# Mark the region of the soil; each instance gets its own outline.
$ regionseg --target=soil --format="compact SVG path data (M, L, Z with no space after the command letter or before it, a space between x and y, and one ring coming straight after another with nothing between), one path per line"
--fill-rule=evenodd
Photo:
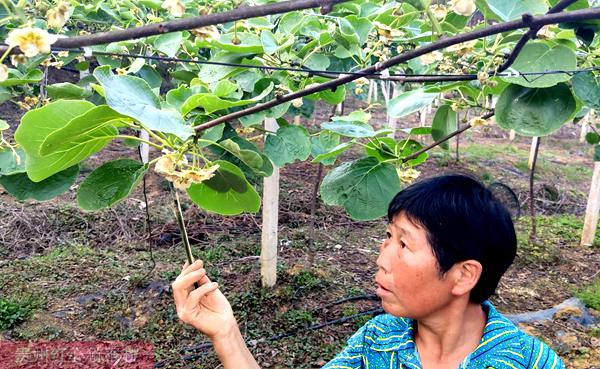
M177 321L169 285L176 276L184 259L178 228L171 209L172 198L163 180L150 172L145 180L152 229L146 230L144 198L141 185L130 198L110 210L85 214L74 206L77 185L56 199L44 203L20 202L0 193L0 295L33 302L32 314L25 322L0 333L4 339L19 340L59 339L64 340L145 340L154 343L157 366L168 368L216 368L219 363L209 347L194 351L188 348L207 343L203 337ZM384 220L365 222L352 220L339 208L327 207L318 200L311 232L311 202L318 166L308 163L297 163L281 168L281 183L278 284L274 289L260 288L260 214L223 217L210 214L186 202L185 207L189 233L196 255L206 261L210 276L218 281L231 301L249 345L263 368L312 368L324 365L344 344L345 340L372 315L368 314L317 330L301 330L289 337L267 340L281 333L379 308L378 300L372 298L374 269L379 244L385 233ZM529 175L526 168L531 139L521 137L509 142L507 133L494 126L468 130L460 139L460 160L456 162L454 148L449 152L434 148L428 161L419 167L422 178L451 171L475 174L486 184L503 183L515 193L518 204L506 190L507 205L522 216L514 219L520 236L518 258L503 278L492 301L502 313L516 313L546 309L558 304L597 280L600 267L600 246L580 246L578 239L593 167L591 146L578 142L579 127L569 125L542 141L534 189L534 209L540 221L537 240L529 243ZM571 319L578 311L558 313L552 320L521 326L524 330L543 339L557 350L569 368L600 368L598 325L586 327ZM116 142L84 163L81 171L85 174L107 160L124 157L137 158L136 150ZM22 112L9 103L0 106L1 115L15 127ZM330 107L320 107L312 119L301 122L313 131L328 117ZM418 116L398 122L403 127L418 126ZM385 122L385 113L375 112L373 121ZM345 107L347 112L362 105L354 100ZM362 155L356 150L343 154L349 159ZM354 295L355 300L338 301Z

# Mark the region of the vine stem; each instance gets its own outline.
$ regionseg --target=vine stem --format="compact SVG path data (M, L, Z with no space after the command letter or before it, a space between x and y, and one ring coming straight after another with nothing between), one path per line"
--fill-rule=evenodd
M174 191L174 197L175 213L178 223L180 231L182 242L184 246L186 255L187 261L189 265L193 264L195 260L192 251L188 236L180 201L179 195L176 189L172 185L171 187L172 191ZM194 287L197 288L199 287L197 283L194 283Z
M292 100L329 89L333 91L339 86L358 79L361 74L372 74L416 58L422 55L464 42L518 29L540 27L545 25L571 21L580 21L600 18L600 7L596 7L563 13L534 16L525 13L521 19L493 25L439 40L421 47L411 50L369 67L358 71L358 74L344 75L330 81L299 91L281 96L266 102L222 116L194 127L197 135L202 131L222 123L262 111Z

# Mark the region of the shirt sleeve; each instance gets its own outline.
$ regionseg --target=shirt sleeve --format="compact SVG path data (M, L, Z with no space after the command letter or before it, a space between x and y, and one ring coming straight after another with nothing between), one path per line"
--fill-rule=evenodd
M544 343L538 339L530 337L531 343L531 351L529 357L529 362L527 368L546 369L565 369L565 365L558 355L548 346Z
M332 360L322 367L322 369L360 369L364 368L363 364L365 344L364 341L364 337L367 325L366 324L362 327L348 339L346 347Z

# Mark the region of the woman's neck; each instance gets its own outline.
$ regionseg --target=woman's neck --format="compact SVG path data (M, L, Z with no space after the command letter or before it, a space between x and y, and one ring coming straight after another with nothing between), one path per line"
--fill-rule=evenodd
M481 340L487 320L487 316L480 304L456 300L449 305L425 318L416 321L415 340L424 369L433 368L443 364L456 366L470 353L478 346Z

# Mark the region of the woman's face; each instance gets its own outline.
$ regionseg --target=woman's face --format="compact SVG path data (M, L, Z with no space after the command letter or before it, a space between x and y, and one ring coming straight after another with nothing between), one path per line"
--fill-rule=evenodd
M452 284L447 275L440 277L436 259L428 242L425 229L411 222L403 212L394 217L393 222L387 226L387 237L383 242L380 248L380 254L377 260L378 271L376 275L376 280L378 287L376 293L382 300L382 304L385 311L395 316L410 318L418 320L431 314L447 305L451 298Z

